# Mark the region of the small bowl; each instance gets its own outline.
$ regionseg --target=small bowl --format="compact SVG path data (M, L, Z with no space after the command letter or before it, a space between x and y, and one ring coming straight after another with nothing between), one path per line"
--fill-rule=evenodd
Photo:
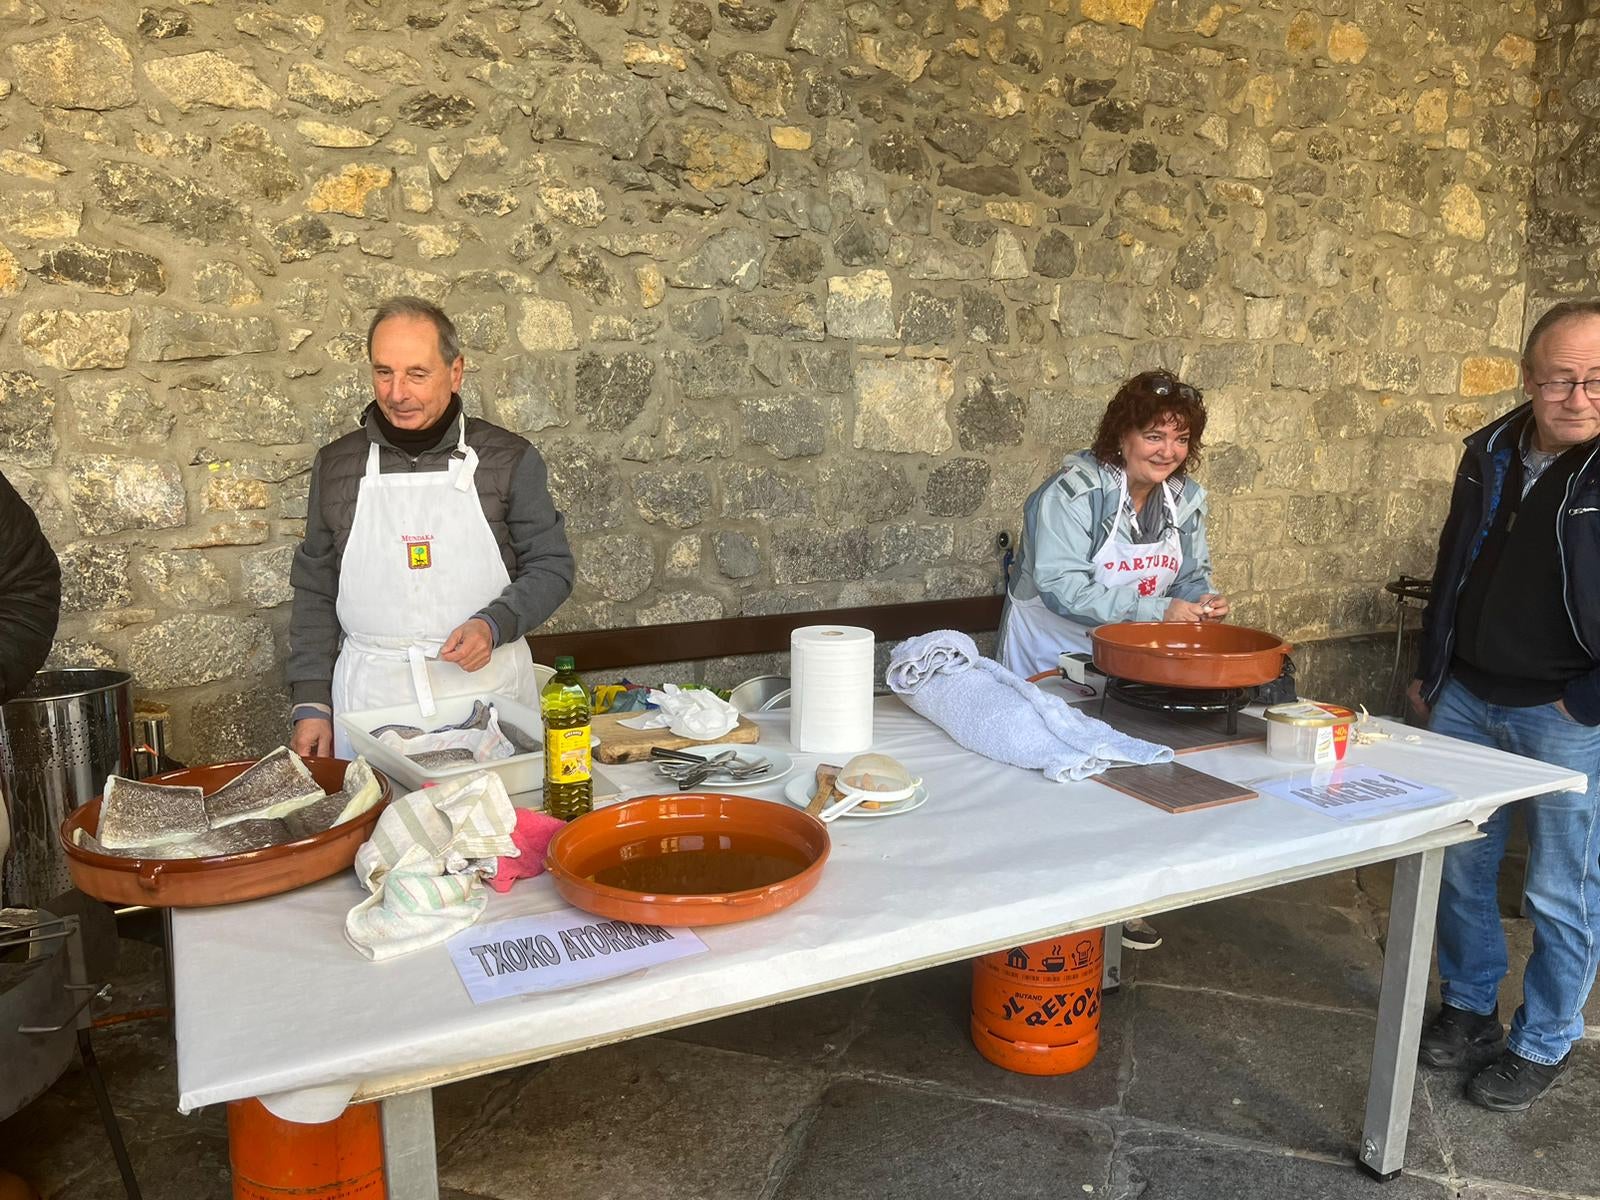
M814 817L787 805L746 796L694 792L645 796L596 810L577 818L551 840L545 864L560 895L573 906L606 918L673 927L726 924L767 915L798 901L816 886L831 847L827 828ZM742 841L774 846L803 864L794 874L766 885L738 890L685 893L648 892L597 882L594 875L623 863L662 854Z

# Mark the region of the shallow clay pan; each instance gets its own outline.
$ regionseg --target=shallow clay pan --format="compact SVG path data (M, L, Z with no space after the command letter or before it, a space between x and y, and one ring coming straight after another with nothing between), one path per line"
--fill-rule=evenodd
M1154 622L1128 622L1102 625L1091 632L1095 667L1112 678L1156 685L1191 688L1239 688L1265 684L1278 678L1292 646L1264 631L1222 623Z
M73 843L73 832L80 827L92 836L99 830L100 797L72 811L59 829L73 884L87 894L110 903L164 907L198 907L251 900L284 892L328 877L351 867L358 847L366 841L393 792L387 776L375 771L381 790L379 802L360 816L309 838L244 853L192 859L137 859L96 853ZM177 786L199 786L208 796L254 764L252 760L180 770L150 777L145 782ZM348 760L329 758L304 759L318 785L330 793L340 790Z
M828 830L818 819L789 805L745 796L710 793L677 793L641 797L583 815L556 834L549 847L546 865L562 897L576 908L609 918L663 926L698 926L730 923L770 914L798 901L816 886L830 850Z

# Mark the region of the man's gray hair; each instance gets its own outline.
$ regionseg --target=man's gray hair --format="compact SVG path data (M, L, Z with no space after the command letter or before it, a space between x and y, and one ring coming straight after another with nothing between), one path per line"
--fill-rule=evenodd
M417 296L401 295L387 298L380 303L370 323L367 335L367 351L370 361L375 330L383 321L396 317L427 319L436 329L441 357L447 365L452 364L462 355L459 335L451 319L438 305Z
M1528 334L1521 360L1526 364L1531 362L1539 341L1557 325L1571 319L1591 317L1600 317L1600 299L1562 301L1553 306L1538 319Z

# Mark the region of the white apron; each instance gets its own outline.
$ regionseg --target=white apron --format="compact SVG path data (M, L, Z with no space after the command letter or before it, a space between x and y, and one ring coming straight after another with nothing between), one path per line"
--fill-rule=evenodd
M331 680L334 713L416 703L424 717L436 714L436 697L496 693L538 709L538 700L530 650L521 638L493 650L489 664L474 673L437 658L447 634L498 597L511 580L473 484L477 453L465 443L465 418L459 425L457 452L445 471L380 473L378 444L370 445L365 475L360 483L351 531L342 556L336 610L344 637ZM335 725L335 755L353 757L347 736Z
M1008 610L1000 659L1012 672L1025 678L1057 667L1062 651L1092 653L1091 628L1051 611L1039 595L1023 601L1008 595ZM1107 589L1137 587L1140 596L1166 597L1181 569L1183 560L1174 504L1169 490L1163 483L1159 486L1168 518L1164 536L1152 542L1131 542L1113 535L1096 553L1094 578L1097 585ZM1118 518L1127 506L1127 483L1124 475L1119 492Z

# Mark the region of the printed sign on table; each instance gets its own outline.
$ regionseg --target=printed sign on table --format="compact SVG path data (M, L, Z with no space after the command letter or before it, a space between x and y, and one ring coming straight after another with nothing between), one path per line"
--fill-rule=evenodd
M570 908L555 912L476 926L450 939L447 945L456 969L475 1004L526 993L560 989L627 974L647 967L706 952L706 945L693 931L603 919Z
M1415 782L1372 767L1348 765L1298 773L1281 779L1259 781L1254 784L1260 791L1279 797L1340 821L1355 821L1412 809L1427 807L1457 798L1445 789Z

